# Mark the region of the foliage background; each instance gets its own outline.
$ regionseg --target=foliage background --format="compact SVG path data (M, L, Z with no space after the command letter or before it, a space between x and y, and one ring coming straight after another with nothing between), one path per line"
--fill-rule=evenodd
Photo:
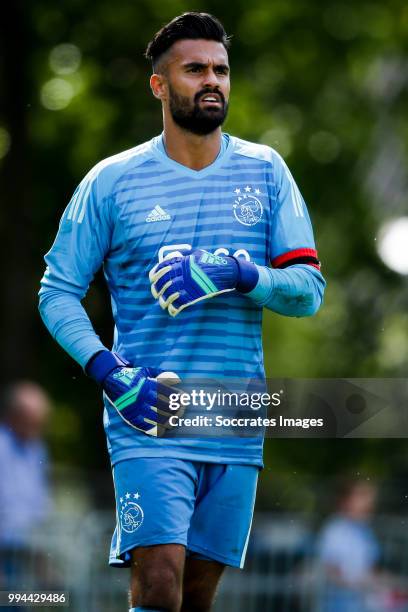
M1 257L2 277L7 279L1 306L2 382L21 377L36 378L49 390L56 403L49 439L55 461L95 469L108 469L99 400L93 386L48 335L37 314L37 290L44 269L42 258L52 243L62 211L80 179L98 160L147 140L161 131L161 113L148 87L149 67L143 57L144 48L155 31L175 15L188 10L210 11L219 17L233 37L230 58L232 70L232 97L226 130L240 137L272 145L285 157L308 203L328 284L324 307L314 319L289 319L265 313L264 340L267 371L270 377L405 377L408 363L407 279L387 269L377 255L376 242L381 225L389 219L407 214L407 82L408 6L401 0L363 2L304 0L237 0L233 3L204 0L198 5L185 0L124 0L114 3L103 0L40 0L23 3L19 0L8 6L8 19L1 19L0 100ZM284 480L292 491L309 482L345 471L383 480L405 476L407 464L406 440L267 440L265 466L261 504L271 507L276 485ZM110 342L111 324L105 287L99 277L86 298L87 309L104 341ZM294 503L292 493L284 503Z

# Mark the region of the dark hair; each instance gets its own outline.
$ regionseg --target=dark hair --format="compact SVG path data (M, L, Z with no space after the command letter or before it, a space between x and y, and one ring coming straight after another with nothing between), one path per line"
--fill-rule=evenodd
M352 477L342 476L337 479L334 500L337 507L344 503L353 493L358 488L363 486L376 487L375 483L371 481L368 481L361 477Z
M26 389L30 390L34 389L38 389L45 394L45 392L38 384L33 381L23 379L10 382L1 388L0 389L0 421L6 419L9 415L18 405L18 396L20 391Z
M219 20L213 16L207 13L191 12L187 12L176 17L157 32L149 43L144 56L152 62L153 67L155 67L159 58L177 41L185 39L198 39L213 40L222 43L227 50L230 45L229 38Z

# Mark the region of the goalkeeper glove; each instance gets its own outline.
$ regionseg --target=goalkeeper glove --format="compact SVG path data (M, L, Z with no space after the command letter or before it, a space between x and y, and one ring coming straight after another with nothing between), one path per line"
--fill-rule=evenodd
M175 390L170 386L159 382L159 378L175 384L181 381L174 373L165 373L156 368L146 367L132 367L130 363L116 354L106 350L98 353L89 361L86 367L87 374L102 386L107 399L126 423L136 429L152 436L162 435L169 426L168 421L170 417L178 413L169 409L169 395Z
M256 266L242 258L214 255L204 250L198 249L189 254L165 260L156 265L149 273L152 294L155 299L159 299L160 306L168 311L171 316L175 316L185 308L205 299L211 298L226 292L236 290L242 293L248 293L255 287L259 276Z

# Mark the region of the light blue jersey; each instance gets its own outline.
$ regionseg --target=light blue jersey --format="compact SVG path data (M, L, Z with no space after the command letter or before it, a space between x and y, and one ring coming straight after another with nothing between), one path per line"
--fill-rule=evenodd
M316 278L323 278L307 259L316 257L313 234L305 203L284 161L273 149L224 135L221 153L211 165L199 171L184 166L166 156L161 135L130 150L102 161L81 182L63 215L55 242L45 258L47 265L40 293L40 311L47 326L55 338L83 368L96 352L104 349L80 302L95 274L102 265L110 293L115 327L113 350L135 365L152 366L175 372L182 378L264 378L264 370L261 337L262 305L235 291L199 303L172 319L152 297L148 277L151 267L172 253L200 248L214 253L243 257L261 266L285 267L294 264L312 271ZM203 461L262 465L262 442L261 438L153 439L130 428L110 406L106 405L104 420L112 463L128 458L164 456Z

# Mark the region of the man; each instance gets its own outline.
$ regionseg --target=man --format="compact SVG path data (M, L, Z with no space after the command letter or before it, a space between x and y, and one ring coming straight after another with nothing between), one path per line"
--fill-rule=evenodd
M47 474L48 464L46 448L42 439L45 427L48 421L50 410L49 398L40 386L30 381L20 381L7 386L2 395L0 409L1 420L0 425L0 588L5 590L29 588L35 580L41 581L42 577L39 571L33 574L33 559L37 560L37 570L40 569L42 557L32 540L33 531L41 526L49 513L52 505Z
M369 523L375 509L377 494L376 485L361 479L353 479L341 483L337 497L336 515L328 518L319 535L317 551L323 570L324 581L319 609L323 612L364 612L371 609L370 601L386 589L386 582L376 570L380 557L380 546Z
M117 526L112 543L110 563L131 565L131 610L208 611L225 565L242 567L250 530L258 471L262 464L262 440L258 437L168 436L170 386L157 379L166 370L186 381L190 377L260 379L264 377L261 338L262 306L290 316L312 315L320 306L324 287L306 206L284 162L272 149L239 140L220 131L227 114L230 85L227 35L218 20L206 13L186 13L172 20L155 35L145 54L152 61L151 92L162 103L164 131L161 136L98 164L82 181L64 214L55 243L46 257L47 266L40 293L40 311L52 335L105 390L104 420L116 489ZM103 347L80 303L102 262L111 297L115 326L114 353Z

